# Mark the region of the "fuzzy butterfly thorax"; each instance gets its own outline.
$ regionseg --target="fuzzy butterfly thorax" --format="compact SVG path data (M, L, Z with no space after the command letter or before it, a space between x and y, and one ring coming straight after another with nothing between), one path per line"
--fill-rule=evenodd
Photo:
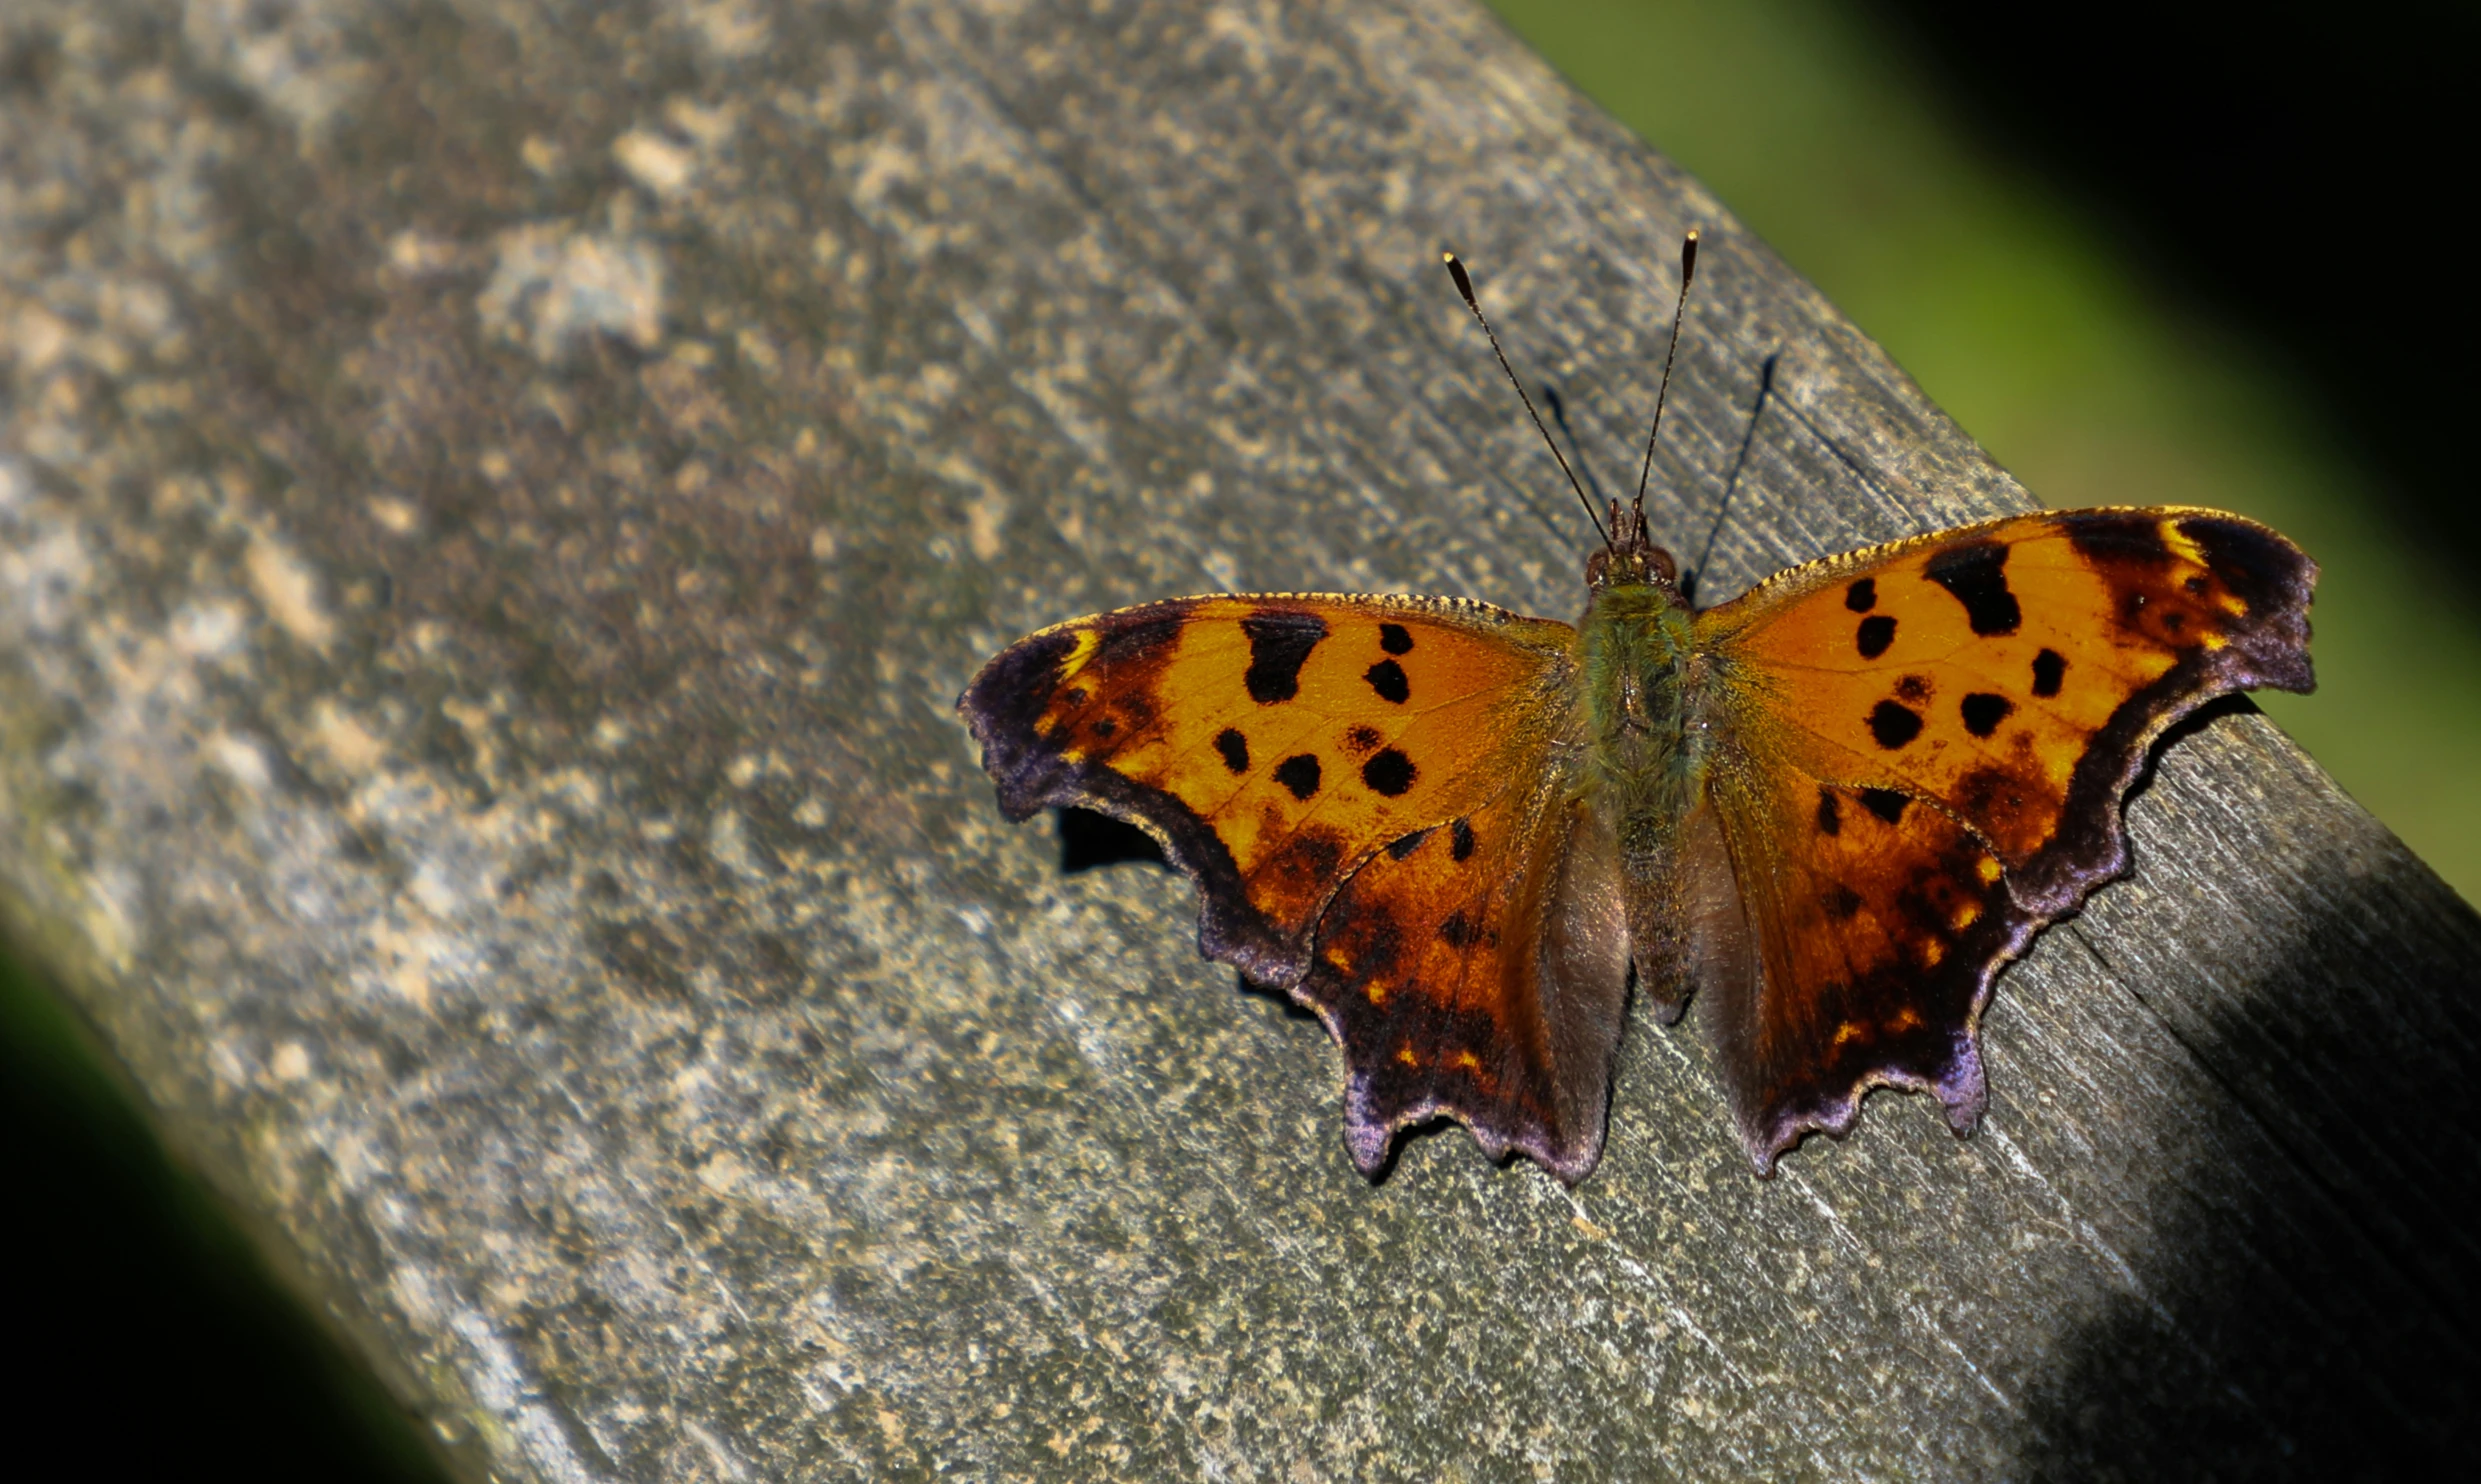
M1519 1151L1573 1183L1601 1157L1616 1053L1632 992L1667 1022L1695 1003L1739 1138L1761 1174L1809 1131L1847 1132L1874 1086L1929 1092L1959 1134L1976 1126L1986 1101L1978 1025L1996 975L2039 931L2129 864L2120 804L2164 730L2209 698L2258 686L2310 689L2307 614L2316 566L2277 533L2233 515L2188 508L2086 510L2010 517L1813 562L1696 612L1636 512L1613 507L1609 541L1586 561L1587 606L1575 628L1463 599L1319 594L1214 595L1144 604L1043 629L994 656L959 700L1011 819L1053 806L1096 810L1145 828L1199 888L1201 950L1315 1010L1344 1049L1346 1143L1357 1165L1377 1174L1402 1129L1443 1117L1461 1121L1493 1158Z

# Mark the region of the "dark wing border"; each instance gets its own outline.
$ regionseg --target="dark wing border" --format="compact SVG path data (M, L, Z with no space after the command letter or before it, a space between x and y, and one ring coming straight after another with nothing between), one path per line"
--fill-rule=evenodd
M2064 517L2071 539L2090 560L2121 566L2165 566L2178 558L2162 542L2158 524L2167 518L2197 545L2208 567L2250 610L2220 648L2192 647L2161 678L2125 699L2089 744L2071 777L2055 839L2008 876L2018 903L2045 921L2073 912L2091 890L2129 870L2130 852L2123 807L2126 794L2147 770L2155 743L2188 715L2225 695L2263 687L2306 693L2315 687L2308 615L2317 574L2316 563L2285 538L2256 522L2214 511L2144 512L2151 520L2116 511L2068 512Z

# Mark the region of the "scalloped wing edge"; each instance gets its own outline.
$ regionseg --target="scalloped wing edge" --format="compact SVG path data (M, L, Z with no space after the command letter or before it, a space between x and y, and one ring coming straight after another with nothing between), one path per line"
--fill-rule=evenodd
M1354 1064L1348 1054L1345 1099L1345 1144L1357 1171L1375 1182L1385 1171L1403 1135L1437 1123L1452 1122L1465 1129L1487 1159L1502 1165L1518 1154L1531 1159L1571 1188L1581 1182L1597 1166L1607 1139L1609 1098L1590 1132L1568 1149L1530 1132L1508 1137L1474 1122L1464 1111L1444 1099L1431 1098L1387 1116L1375 1112L1370 1069ZM1339 1049L1350 1047L1338 1016L1330 1005L1310 995L1307 975L1300 986L1282 987L1289 999L1315 1015Z
M1857 1127L1867 1095L1882 1087L1910 1093L1926 1093L1937 1099L1950 1130L1960 1139L1975 1133L1988 1108L1988 1087L1981 1046L1981 1022L2001 973L2025 954L2034 938L2055 919L2042 919L2020 912L2004 946L1979 970L1970 1007L1947 1070L1938 1077L1921 1077L1894 1071L1879 1071L1860 1078L1849 1090L1820 1104L1788 1111L1760 1125L1735 1119L1744 1148L1760 1178L1773 1178L1781 1159L1814 1132L1841 1142Z
M1435 1098L1383 1118L1370 1108L1369 1073L1356 1067L1349 1076L1346 1103L1346 1145L1356 1166L1364 1176L1374 1180L1383 1172L1402 1134L1445 1120L1463 1126L1487 1159L1503 1165L1518 1154L1532 1160L1571 1188L1586 1178L1598 1164L1607 1139L1608 1101L1602 1119L1571 1147L1565 1148L1529 1132L1508 1138L1477 1124L1451 1104Z

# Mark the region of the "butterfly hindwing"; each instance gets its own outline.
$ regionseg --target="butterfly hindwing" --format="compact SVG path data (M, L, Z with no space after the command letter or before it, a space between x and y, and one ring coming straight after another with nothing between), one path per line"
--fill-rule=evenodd
M1029 636L991 660L960 700L1012 819L1052 806L1086 807L1145 827L1200 887L1202 949L1317 1010L1344 1048L1348 1065L1348 1136L1358 1164L1376 1170L1400 1127L1441 1115L1463 1120L1494 1156L1517 1148L1578 1179L1595 1159L1628 978L1611 843L1575 805L1565 779L1575 696L1569 627L1463 601L1306 595L1234 595L1164 601L1075 621Z
M2009 896L2002 866L1985 842L1952 815L1902 793L1823 783L1777 757L1719 763L1710 787L1728 859L1714 863L1735 881L1749 946L1734 972L1704 974L1699 1003L1744 1143L1762 1170L1807 1130L1847 1131L1868 1088L1890 1084L1936 1095L1959 1132L1976 1124L1985 1098L1976 1031L1993 977L2040 923Z
M1887 1083L1935 1090L1960 1129L1972 1126L1983 1100L1975 1024L1997 966L2128 860L2119 803L2161 732L2208 698L2259 685L2308 690L2307 613L2315 566L2281 536L2239 517L2188 509L2101 510L2019 516L1834 558L1785 573L1696 619L1720 726L1711 789L1747 915L1762 981L1714 1006L1743 1130L1762 1168L1809 1127L1841 1131L1867 1086Z
M1571 1183L1593 1168L1602 1147L1612 1063L1625 1017L1630 967L1617 846L1605 819L1578 804L1561 769L1538 765L1513 777L1507 790L1481 811L1391 844L1345 884L1320 925L1317 960L1298 994L1324 1017L1348 1052L1347 1140L1365 1173L1381 1168L1397 1131L1444 1115L1464 1122L1492 1159L1520 1150Z

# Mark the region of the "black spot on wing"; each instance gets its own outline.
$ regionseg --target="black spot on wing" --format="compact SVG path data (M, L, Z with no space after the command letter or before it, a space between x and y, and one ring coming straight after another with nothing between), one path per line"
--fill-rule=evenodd
M1835 794L1831 789L1821 788L1816 816L1817 829L1825 835L1832 836L1839 834L1841 826L1839 805Z
M2246 522L2211 516L2190 516L2179 521L2180 532L2198 544L2216 581L2251 613L2295 602L2305 603L2306 589L2313 580L2306 557L2279 536Z
M1251 661L1244 680L1252 700L1265 705L1290 700L1297 694L1299 672L1314 648L1328 635L1327 625L1316 614L1275 611L1253 614L1240 620L1251 647Z
M1096 719L1091 725L1092 734L1098 738L1107 739L1113 736L1117 730L1117 723L1111 718L1106 716Z
M2004 569L2009 547L1995 542L1970 545L1938 553L1926 564L1923 575L1946 590L1964 606L1973 633L1983 636L2013 634L2021 626L2021 607L2007 585Z
M2158 519L2149 516L2115 513L2083 515L2071 518L2066 525L2071 542L2083 557L2100 564L2160 568L2177 559L2163 539Z
M1247 741L1244 735L1235 729L1226 728L1215 738L1215 746L1228 770L1235 775L1247 772L1250 758Z
M1106 624L1099 628L1100 637L1092 663L1098 674L1108 675L1115 670L1141 667L1152 663L1177 642L1186 614L1176 605L1165 611L1156 612L1142 618Z
M1454 820L1451 830L1451 858L1460 863L1470 858L1474 851L1476 842L1474 833L1466 819Z
M1475 936L1474 928L1462 911L1449 915L1440 923L1437 930L1438 937L1451 946L1460 948L1468 945Z
M2066 666L2065 658L2050 648L2044 648L2036 656L2032 665L2034 695L2044 698L2054 697L2060 693Z
M1382 739L1380 733L1374 728L1364 725L1355 725L1346 732L1346 741L1349 748L1360 753L1366 753L1377 747Z
M1389 654L1399 656L1409 652L1413 646L1413 641L1407 629L1400 625L1392 623L1381 623L1380 628L1380 641L1382 649Z
M1875 659L1884 654L1893 642L1897 626L1897 620L1891 615L1873 615L1860 622L1857 635L1858 652L1866 659Z
M1899 823L1910 801L1908 796L1896 791L1881 789L1861 789L1859 793L1860 801L1869 812L1891 826Z
M1299 800L1306 801L1318 792L1321 782L1321 767L1318 759L1312 754L1298 754L1283 760L1274 770L1273 778Z
M1960 709L1965 728L1976 738L1988 738L2014 709L2014 704L2005 697L1990 693L1970 693L1964 697Z
M1858 914L1862 905L1861 898L1847 886L1838 884L1824 896L1823 904L1830 916L1838 920L1849 920Z
M1418 772L1407 755L1398 749L1390 747L1372 756L1362 767L1363 782L1374 791L1388 797L1399 797L1410 788Z
M1867 719L1872 735L1878 745L1887 750L1897 750L1907 745L1918 736L1924 724L1919 714L1892 700L1879 702Z
M1407 834L1389 843L1385 848L1391 859L1401 861L1416 851L1431 833L1428 828Z
M1394 659L1388 659L1378 663L1365 672L1365 679L1380 697L1392 703L1401 704L1409 698L1409 682L1404 670Z
M1909 674L1900 678L1895 687L1895 694L1901 700L1917 705L1926 701L1930 696L1932 688L1926 675Z
M1848 587L1845 602L1849 610L1858 613L1867 613L1875 607L1876 597L1874 578L1864 577L1854 582Z

